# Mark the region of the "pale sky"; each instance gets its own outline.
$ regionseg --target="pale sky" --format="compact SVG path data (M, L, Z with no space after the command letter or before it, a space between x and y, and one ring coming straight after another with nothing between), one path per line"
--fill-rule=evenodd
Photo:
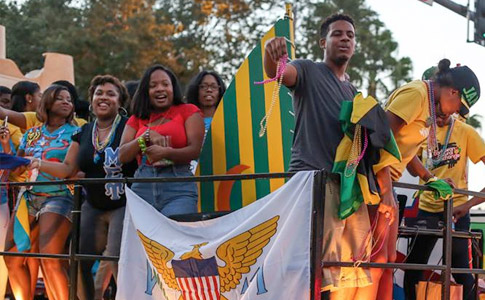
M412 57L414 69L414 78L420 78L423 71L432 65L436 65L441 58L449 58L453 66L457 63L469 66L476 74L481 84L481 98L471 109L471 114L478 114L483 115L482 124L484 128L481 133L483 139L485 134L485 47L472 43L467 43L467 22L465 18L435 3L432 7L417 0L366 0L371 8L379 13L381 19L392 32L395 40L399 43L399 55ZM481 163L474 165L470 162L469 177L469 190L480 191L485 185L485 166ZM466 5L468 1L458 0L453 0L459 4ZM473 22L470 22L470 37L473 33Z

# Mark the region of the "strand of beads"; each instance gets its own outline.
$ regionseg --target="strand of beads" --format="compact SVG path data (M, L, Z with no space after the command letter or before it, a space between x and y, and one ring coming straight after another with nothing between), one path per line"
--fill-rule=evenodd
M283 55L279 60L277 64L276 76L273 78L258 82L253 82L257 85L266 84L277 80L277 84L273 90L272 99L269 108L267 112L263 118L260 123L260 128L259 137L263 137L266 132L268 123L268 119L269 119L272 113L274 106L279 95L283 79L284 71L285 71L288 58L288 55Z
M364 144L362 149L362 139L361 135L362 131L362 126L356 123L355 128L354 135L350 152L346 165L344 172L344 175L347 177L354 175L358 166L359 162L361 161L365 154L368 144L367 130L368 129L364 128Z
M437 131L435 106L434 92L433 83L432 81L426 81L428 88L429 106L431 122L430 130L428 136L428 145L429 157L433 157L433 153L438 150L438 146L436 132Z

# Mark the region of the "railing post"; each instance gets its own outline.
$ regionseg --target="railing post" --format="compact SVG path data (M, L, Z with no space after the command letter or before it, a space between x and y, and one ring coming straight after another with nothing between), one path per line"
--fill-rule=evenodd
M310 300L321 300L322 263L321 265L323 235L324 208L325 202L326 170L322 170L315 172L313 187L313 189L311 231L310 268Z
M452 224L453 200L452 197L449 201L444 201L444 206L445 210L444 214L444 221L445 225L443 237L443 263L445 267L442 273L442 299L450 299L450 291L451 273L452 247Z
M78 254L79 246L80 219L81 207L81 200L82 186L78 185L75 185L74 192L74 201L72 213L72 227L71 242L69 254L70 258L69 259L69 300L77 300L77 294L78 262L76 256Z

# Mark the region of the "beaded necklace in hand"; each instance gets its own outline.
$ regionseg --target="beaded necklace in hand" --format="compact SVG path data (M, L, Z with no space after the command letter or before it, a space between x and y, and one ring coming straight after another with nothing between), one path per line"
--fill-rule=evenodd
M269 83L277 80L277 84L273 90L272 98L270 106L267 112L263 118L260 123L260 128L259 137L263 137L266 132L268 123L268 119L269 119L271 115L278 96L280 91L283 79L284 71L285 71L288 58L288 55L283 55L279 60L277 64L276 71L276 77L272 78L259 82L254 82L254 84L259 85Z
M101 157L101 154L104 152L105 148L109 146L113 142L117 127L121 120L121 117L118 113L110 127L100 129L97 124L97 120L94 122L92 132L92 142L94 149L94 155L93 159L94 163L98 163ZM107 136L103 141L100 142L99 133L108 129L110 128L110 131Z

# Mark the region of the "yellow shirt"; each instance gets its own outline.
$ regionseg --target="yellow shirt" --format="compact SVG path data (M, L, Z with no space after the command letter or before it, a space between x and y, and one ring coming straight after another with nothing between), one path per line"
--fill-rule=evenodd
M485 154L485 144L483 140L474 128L459 120L455 120L454 128L451 133L450 139L444 153L443 160L435 167L433 167L429 170L439 178L451 178L460 189L468 189L467 172L467 159L469 158L474 163L478 163ZM420 209L430 212L442 212L444 209L443 201L436 201L430 192L425 192L420 196L419 205ZM437 137L439 149L439 153L434 153L433 157L438 158L442 153L442 148L445 141L447 132L449 126L437 127ZM469 198L465 195L453 195L454 207L465 203ZM422 160L426 167L427 147L423 144L422 151Z
M12 142L15 147L15 149L17 149L19 145L23 134L22 133L19 127L16 126L9 123L8 122L7 126L10 132L10 138Z
M13 144L15 148L15 152L17 150L20 143L20 141L23 135L20 128L16 126L9 123L7 124L8 128L10 132L10 137ZM26 178L26 174L17 175L13 173L10 173L9 177L9 181L14 182L24 182Z
M426 120L430 117L429 106L429 98L426 84L422 81L413 81L395 90L391 95L387 103L385 109L393 113L404 121L405 124L398 133L394 136L400 151L402 157L401 161L390 166L391 177L393 181L398 181L407 165L418 152L422 143L427 139L429 132L429 127L426 126Z
M26 130L27 130L33 127L42 125L43 124L37 117L36 112L24 112L23 115L25 116L26 120ZM81 118L76 118L75 116L74 121L78 124L74 124L80 127L87 123L87 121Z

